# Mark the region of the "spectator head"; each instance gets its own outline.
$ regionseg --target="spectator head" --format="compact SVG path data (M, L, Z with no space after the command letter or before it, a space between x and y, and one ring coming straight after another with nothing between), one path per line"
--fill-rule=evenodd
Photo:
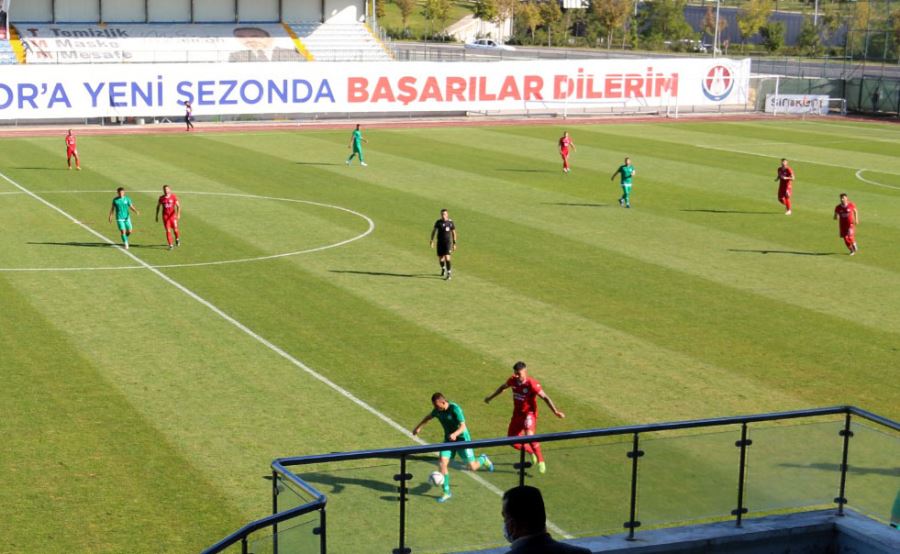
M271 47L273 40L268 32L262 28L254 27L238 27L233 30L233 36L239 40L245 48L252 50L265 50Z
M510 542L522 537L546 532L546 516L544 502L540 490L530 486L519 486L507 490L502 497L502 515L504 519L505 536Z

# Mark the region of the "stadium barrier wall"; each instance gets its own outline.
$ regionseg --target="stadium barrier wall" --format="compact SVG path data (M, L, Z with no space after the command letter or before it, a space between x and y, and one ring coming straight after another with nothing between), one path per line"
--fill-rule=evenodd
M682 507L673 520L656 520L655 525L685 525L714 518L732 518L738 528L745 517L756 517L778 512L820 509L827 504L836 505L836 515L844 515L847 505L879 522L895 525L890 507L897 493L896 481L888 481L894 473L892 452L900 452L900 423L851 405L823 408L661 423L469 441L464 446L480 452L487 448L537 442L545 443L573 441L576 445L598 437L622 437L628 439L615 450L626 456L628 469L622 477L631 483L615 490L626 492L622 498L604 497L604 503L619 506L629 540L633 540L643 512L638 502L639 480L658 483L657 471L668 472L674 459L659 459L659 451L652 445L660 439L688 440L698 437L682 431L704 429L716 439L716 449L729 448L735 453L735 466L716 468L716 474L732 475L731 490L714 491L728 499L719 504L733 506L729 513L692 513L682 497L671 500ZM409 464L427 455L460 447L458 442L283 458L272 461L272 515L248 524L204 550L202 554L216 554L239 546L243 554L260 551L283 552L328 552L327 497L298 475L300 469L326 463L333 467L361 460L391 460L398 464L392 480L397 483L397 541L393 553L411 553L409 531L410 481L424 477L413 475ZM758 475L765 475L765 467L772 464L779 470L792 466L810 474L827 468L835 479L813 479L814 495L793 497L789 502L765 500L766 495L788 484L775 473L767 476L776 482L757 481L750 487L748 455L757 449L754 467ZM523 448L516 454L515 476L520 486L526 483L526 472L531 465ZM829 440L828 456L804 449L804 441ZM705 483L726 484L710 475L698 474L683 477ZM876 481L862 482L863 475L881 476ZM710 442L693 445L702 449L714 448ZM370 551L380 551L371 536ZM681 483L676 490L691 489L686 483ZM592 466L584 469L594 475L598 469ZM758 496L748 500L748 491ZM454 537L464 535L453 529ZM826 422L816 418L831 417Z
M0 120L81 119L99 117L178 117L184 114L183 102L191 101L195 116L339 113L400 113L521 111L545 104L548 109L559 109L559 103L597 106L620 105L626 108L666 108L673 105L714 107L747 105L751 60L713 59L573 60L561 61L507 61L488 64L471 62L449 64L429 62L412 63L374 62L365 64L272 62L264 64L138 64L92 65L89 72L79 65L23 65L6 68L0 87Z

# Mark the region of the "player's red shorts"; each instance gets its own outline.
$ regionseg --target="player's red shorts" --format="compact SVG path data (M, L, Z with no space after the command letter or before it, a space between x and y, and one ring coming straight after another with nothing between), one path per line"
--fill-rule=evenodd
M851 225L847 226L846 227L842 225L839 232L839 236L843 238L848 238L852 239L855 234L855 227Z
M561 154L561 156L566 157L569 155L569 149L567 148L561 148L560 152Z
M787 184L779 186L778 195L779 200L782 199L791 197L792 189L792 183Z
M77 158L77 149L67 148L67 157L71 157L76 156Z
M531 412L523 414L515 414L511 420L508 429L508 436L518 436L529 432L534 433L536 428L536 421L537 417L535 413Z
M177 224L178 218L174 216L170 217L163 217L164 228L170 229L177 228Z

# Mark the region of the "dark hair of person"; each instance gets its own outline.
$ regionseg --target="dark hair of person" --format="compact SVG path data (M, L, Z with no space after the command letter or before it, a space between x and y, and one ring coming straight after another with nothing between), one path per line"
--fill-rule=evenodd
M440 399L446 399L444 395L440 392L436 392L432 395L431 399L432 403Z
M543 532L546 528L546 515L544 503L540 489L530 486L519 486L507 490L503 496L505 514L529 534Z
M526 368L527 367L524 361L518 361L514 364L513 369L515 371L519 371Z

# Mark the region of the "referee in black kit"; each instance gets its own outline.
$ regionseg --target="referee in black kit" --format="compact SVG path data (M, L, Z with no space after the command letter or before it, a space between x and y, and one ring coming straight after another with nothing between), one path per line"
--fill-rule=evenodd
M450 219L447 209L442 209L440 213L440 218L434 224L431 235L430 246L434 248L435 237L437 234L437 254L441 268L441 275L447 280L451 280L451 253L456 249L457 239L457 235L454 222Z

